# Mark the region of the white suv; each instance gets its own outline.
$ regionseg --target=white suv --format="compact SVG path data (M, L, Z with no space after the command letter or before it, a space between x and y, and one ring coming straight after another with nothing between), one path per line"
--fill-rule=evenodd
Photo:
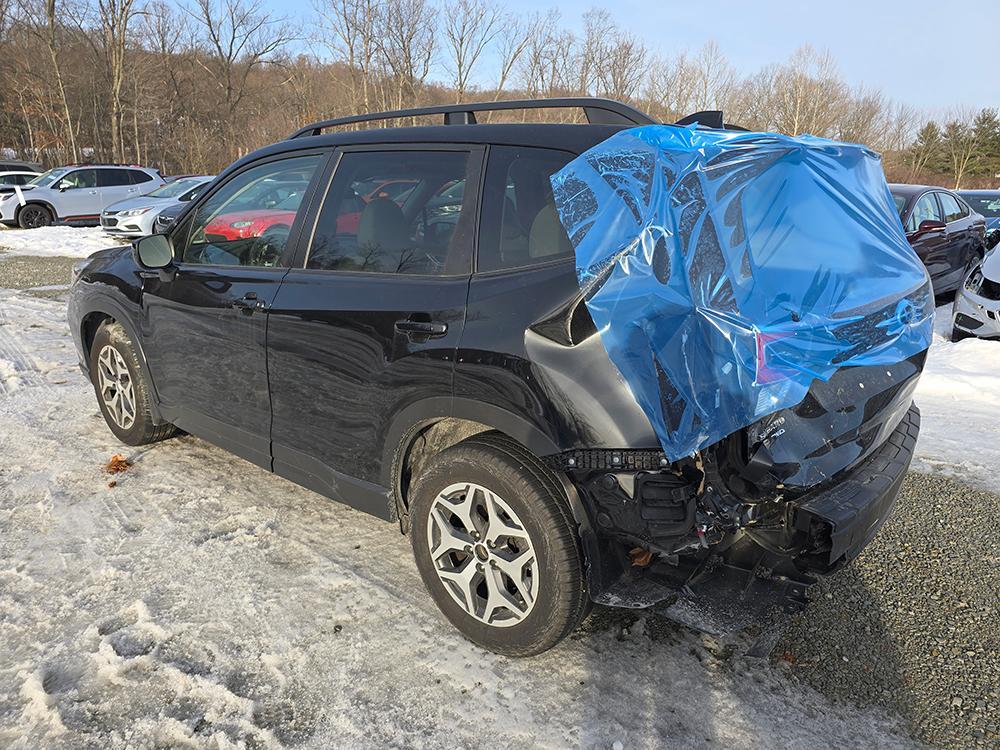
M80 225L97 225L103 208L113 203L148 193L165 183L157 171L141 167L109 165L80 165L52 169L10 192L0 195L0 222L9 226L17 226L28 229L58 223Z

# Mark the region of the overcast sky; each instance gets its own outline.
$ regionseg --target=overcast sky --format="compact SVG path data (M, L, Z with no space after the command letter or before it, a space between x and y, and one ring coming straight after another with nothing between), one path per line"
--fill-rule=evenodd
M557 6L568 29L579 30L583 13L592 6L606 7L620 25L641 37L650 49L669 55L685 49L695 50L713 38L741 74L751 72L766 64L783 61L798 47L806 43L832 52L845 79L852 85L864 84L882 89L889 97L936 113L957 106L1000 107L1000 0L830 0L821 3L808 0L618 0L603 3L590 0L565 0L559 3L501 0L501 5L521 14ZM292 0L307 10L312 0Z

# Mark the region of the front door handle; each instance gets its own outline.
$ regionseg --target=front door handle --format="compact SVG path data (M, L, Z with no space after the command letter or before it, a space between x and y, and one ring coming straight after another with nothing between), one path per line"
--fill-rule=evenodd
M425 340L429 338L437 338L446 335L448 329L447 324L435 321L425 321L408 319L397 321L394 326L397 331L406 335L413 340Z
M266 308L266 303L262 300L260 300L255 292L248 292L242 297L238 298L231 303L232 307L248 315L253 313L254 311Z

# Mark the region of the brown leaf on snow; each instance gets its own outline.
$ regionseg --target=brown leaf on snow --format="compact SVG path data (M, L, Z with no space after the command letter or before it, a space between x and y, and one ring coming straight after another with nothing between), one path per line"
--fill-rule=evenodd
M629 553L633 566L642 567L646 567L652 562L652 551L639 547L635 547Z
M113 480L108 483L108 488L113 488L117 486L117 481Z
M110 474L117 474L127 471L133 464L122 454L114 454L105 466L105 471Z

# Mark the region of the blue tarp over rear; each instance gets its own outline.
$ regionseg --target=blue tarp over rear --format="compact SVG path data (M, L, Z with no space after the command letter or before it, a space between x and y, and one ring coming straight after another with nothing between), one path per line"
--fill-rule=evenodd
M907 242L877 154L861 146L816 138L654 125L622 131L578 157L552 178L556 208L575 249L579 283L606 350L655 428L667 457L674 460L710 445L766 415L801 402L814 379L828 379L839 367L896 363L929 347L933 323L933 297L926 271Z

